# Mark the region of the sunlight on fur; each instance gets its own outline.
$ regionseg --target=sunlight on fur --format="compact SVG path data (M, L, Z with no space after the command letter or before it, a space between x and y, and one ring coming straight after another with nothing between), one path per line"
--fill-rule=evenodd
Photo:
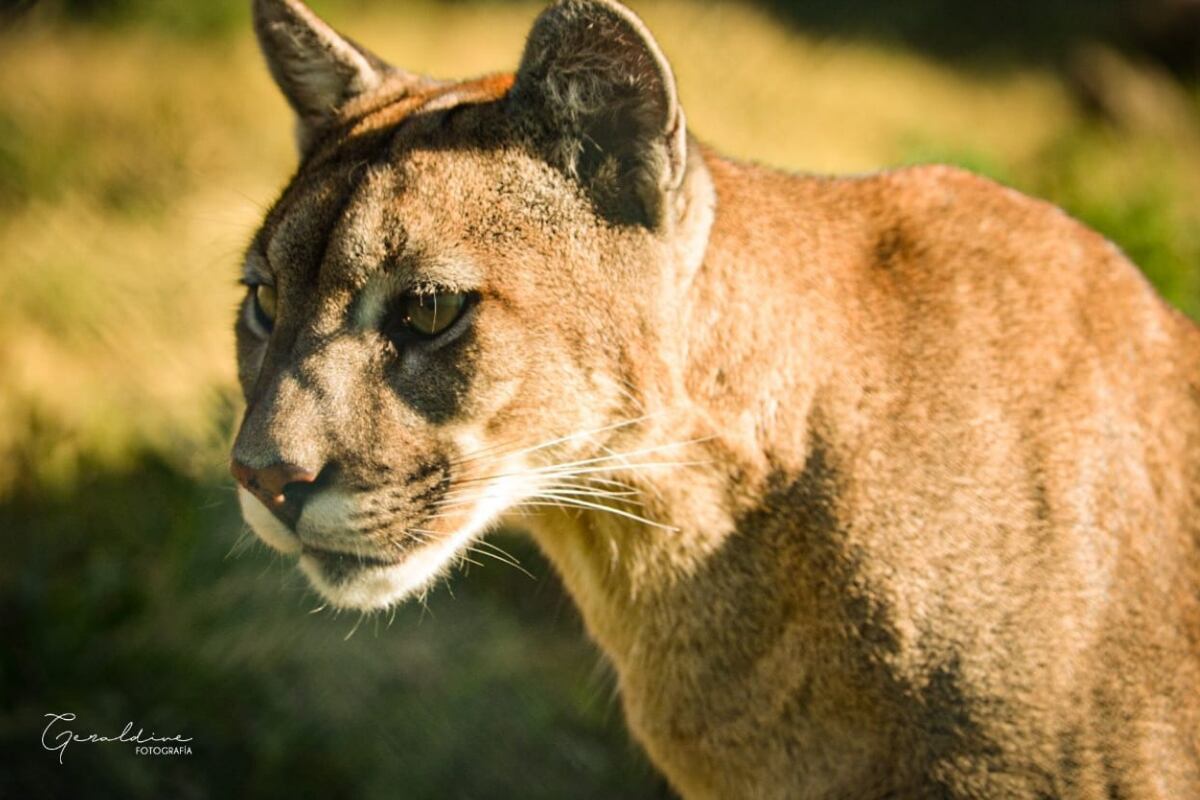
M336 606L374 610L427 590L449 567L490 551L476 540L501 521L526 530L555 567L593 637L616 667L628 727L678 792L687 797L876 797L1191 796L1200 793L1197 510L1200 506L1200 328L1166 303L1118 248L1055 206L960 168L934 164L845 177L798 175L726 157L689 134L672 67L646 24L615 0L558 0L534 19L516 70L450 84L393 66L346 40L295 0L255 0L255 27L272 75L297 117L301 168L251 239L236 339L245 410L231 453L231 474L302 543L301 570ZM430 296L454 310L430 321ZM1086 552L1125 554L1100 566Z

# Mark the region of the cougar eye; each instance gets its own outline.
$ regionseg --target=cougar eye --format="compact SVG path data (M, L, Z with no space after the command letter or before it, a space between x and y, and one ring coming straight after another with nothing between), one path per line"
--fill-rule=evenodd
M266 334L271 331L276 314L277 304L277 295L274 287L266 284L260 284L252 288L255 320Z
M428 294L414 294L406 296L403 302L404 324L413 331L425 336L434 336L446 330L461 314L466 304L467 294L445 292Z

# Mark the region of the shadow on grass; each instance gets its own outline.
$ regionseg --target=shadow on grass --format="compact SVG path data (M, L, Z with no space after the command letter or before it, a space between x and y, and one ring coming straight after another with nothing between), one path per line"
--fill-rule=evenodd
M763 4L804 30L838 37L867 39L905 45L948 60L975 62L1036 61L1057 62L1074 43L1088 39L1121 40L1135 5L1125 0L1011 0L1001 3L955 0L908 0L902 3L891 0L767 0Z
M232 491L221 483L197 483L153 457L120 474L95 473L70 490L26 488L0 504L0 637L0 797L299 797L667 797L663 784L625 733L611 678L583 634L577 617L545 563L523 539L504 540L536 579L499 564L471 568L471 575L433 593L426 610L413 603L389 618L367 618L347 641L358 615L307 612L319 604L292 568L254 545L230 556L240 528ZM131 744L74 743L63 754L63 763L39 744L48 713L76 713L77 719L60 730L116 736L128 722L162 736L190 736L191 756L138 756Z

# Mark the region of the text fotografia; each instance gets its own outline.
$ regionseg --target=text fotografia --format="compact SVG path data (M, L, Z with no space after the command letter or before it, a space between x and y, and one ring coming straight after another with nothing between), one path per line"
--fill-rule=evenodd
M44 714L50 720L42 732L41 743L45 750L58 753L58 760L62 765L66 749L73 743L116 743L133 745L136 755L167 756L192 755L190 744L193 738L180 735L160 736L153 732L147 734L141 727L134 732L132 722L127 723L122 731L116 736L106 736L93 733L77 733L64 725L76 721L76 714L68 712L61 714Z

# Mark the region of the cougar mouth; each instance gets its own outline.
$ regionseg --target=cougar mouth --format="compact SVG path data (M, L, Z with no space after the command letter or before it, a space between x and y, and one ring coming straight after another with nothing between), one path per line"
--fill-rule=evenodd
M301 558L310 557L326 580L336 585L341 585L353 579L355 575L366 570L392 567L398 565L403 557L388 558L383 556L326 549L302 544Z
M417 542L394 557L353 553L304 546L299 559L299 567L320 595L337 607L371 610L385 608L411 595L424 593L468 547L483 526L465 526L443 536Z
M365 610L378 609L423 592L451 567L510 505L517 491L508 478L493 480L471 501L445 508L435 503L426 503L419 481L415 493L411 484L406 484L402 500L398 489L365 492L329 486L308 500L294 527L285 524L246 489L239 490L244 518L260 539L279 552L299 556L298 566L319 594L335 606Z

